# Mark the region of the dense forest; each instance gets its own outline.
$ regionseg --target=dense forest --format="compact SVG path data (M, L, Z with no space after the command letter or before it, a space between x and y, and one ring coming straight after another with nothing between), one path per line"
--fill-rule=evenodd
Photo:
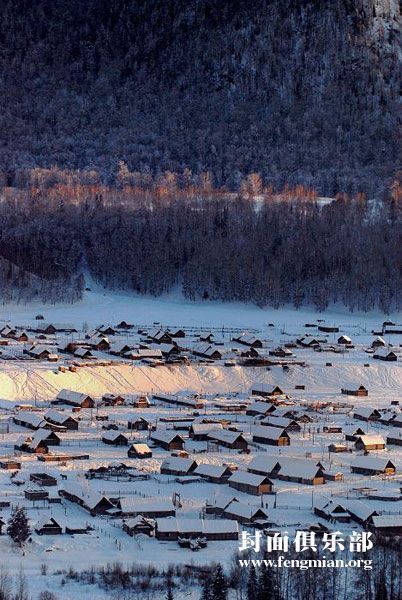
M386 313L402 306L402 188L395 188L388 202L370 202L361 194L352 199L341 193L329 204L321 205L312 192L301 188L286 189L278 196L263 188L258 196L250 196L246 190L259 182L257 176L244 182L242 192L236 195L192 188L174 187L174 177L171 172L164 183L159 180L155 188L146 190L130 186L115 188L92 186L37 188L4 194L0 207L0 255L4 264L0 274L3 299L17 298L23 300L38 296L49 302L80 299L87 274L109 289L122 289L156 296L178 287L187 299L251 301L259 306L281 306L291 302L296 308L308 303L323 311L332 302L342 302L351 309L368 310L378 306Z
M380 195L393 179L398 152L398 96L400 76L397 0L219 0L0 0L0 176L2 185L16 185L21 172L28 168L57 166L62 168L95 170L103 183L112 184L119 160L124 160L130 170L157 174L169 170L181 173L186 167L196 174L208 170L217 184L233 190L248 173L258 171L274 189L301 184L318 189L321 195L332 195L340 191ZM224 282L207 285L211 293ZM254 294L266 297L265 290Z

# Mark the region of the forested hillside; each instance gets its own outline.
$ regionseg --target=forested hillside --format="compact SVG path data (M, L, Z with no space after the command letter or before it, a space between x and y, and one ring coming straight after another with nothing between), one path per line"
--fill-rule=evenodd
M202 0L0 0L0 171L3 184L15 185L25 168L54 166L95 170L104 183L113 183L119 159L126 162L130 170L155 174L169 170L181 173L186 167L196 174L210 170L216 184L235 188L247 173L260 172L266 184L277 186L303 184L327 195L342 191L381 194L393 179L398 152L398 97L400 64L398 60L398 2L393 0Z
M342 195L328 205L320 207L314 199L292 198L289 191L281 200L264 196L258 200L210 194L188 196L189 192L179 191L162 196L128 187L97 192L91 196L78 187L77 195L70 197L59 187L42 192L35 190L26 193L17 200L12 196L0 202L0 255L17 266L13 270L0 275L3 293L14 286L19 290L21 272L34 274L36 282L44 281L44 287L34 287L46 301L78 299L82 291L86 273L109 289L122 289L142 294L158 295L178 287L187 299L250 301L260 306L274 306L311 304L322 310L337 300L352 309L368 310L378 307L386 313L402 307L402 196L384 205L369 203L361 196L352 200Z

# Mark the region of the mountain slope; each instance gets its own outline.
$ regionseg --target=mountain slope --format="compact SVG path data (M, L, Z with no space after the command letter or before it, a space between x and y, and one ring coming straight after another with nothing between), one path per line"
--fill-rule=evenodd
M398 152L397 108L398 90L398 4L392 0L334 0L327 3L303 0L224 0L218 3L211 0L33 0L2 0L2 19L0 25L0 96L3 102L0 117L0 154L4 182L13 184L20 168L53 165L74 168L96 167L105 179L113 178L119 158L125 160L131 169L158 171L189 168L196 172L211 170L217 182L235 186L246 173L257 170L273 185L303 183L316 186L324 193L361 190L371 192L381 190L393 176Z

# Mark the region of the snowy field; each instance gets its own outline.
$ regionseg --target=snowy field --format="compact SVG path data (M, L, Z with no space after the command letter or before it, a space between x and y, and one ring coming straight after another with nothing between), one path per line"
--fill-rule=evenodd
M142 534L130 537L121 528L121 518L93 517L83 508L65 499L59 504L28 500L23 493L32 487L29 477L31 473L46 472L57 477L57 487L48 488L55 497L65 481L78 483L90 492L97 492L113 498L125 497L171 499L176 492L180 494L181 505L176 514L182 519L203 517L206 504L236 497L250 507L265 507L275 530L294 532L320 522L348 533L359 526L354 522L334 526L314 515L313 507L328 498L342 502L357 498L381 514L402 515L402 446L389 445L369 455L391 460L397 469L394 476L351 474L350 465L358 454L351 441L347 442L349 452L328 454L328 444L345 444L345 430L360 426L366 432L387 438L390 433L402 436L402 430L380 422L362 422L352 416L359 407L370 407L381 411L383 419L399 414L402 397L402 335L383 335L384 341L398 356L396 363L376 360L367 351L385 319L382 314L351 314L336 306L322 315L311 310L265 309L235 304L185 302L174 295L159 299L139 298L96 291L85 293L85 299L76 305L38 305L2 306L0 324L8 324L25 330L36 324L35 315L42 314L46 322L72 323L79 332L62 336L48 336L46 343L58 345L84 337L83 326L90 328L126 321L135 325L132 331L157 325L164 329L183 327L190 345L205 328L213 329L227 353L224 357L237 363L229 368L223 359L210 363L193 360L188 364L153 367L121 358L110 360L109 353L95 351L93 365L89 361L75 372L58 370L71 364L71 358L61 354L55 363L24 359L22 353L31 343L10 341L9 347L1 348L10 359L0 360L0 460L17 456L23 465L14 482L9 471L0 469L0 501L11 504L0 510L0 518L7 523L13 506L25 506L32 526L51 516L64 524L90 524L93 530L87 535L33 535L23 556L6 535L0 536L0 553L10 572L16 574L21 564L35 591L56 586L59 598L74 598L74 582L61 587L61 570L95 568L116 561L129 565L134 562L166 567L171 563L204 564L213 561L230 561L238 546L238 541L212 541L197 553L181 547L174 541L162 542ZM185 437L185 448L192 460L215 465L230 464L244 471L256 456L288 457L320 462L327 471L341 473L344 479L314 486L273 479L275 495L254 496L231 488L226 484L215 484L200 480L182 485L171 475L160 475L160 466L170 453L158 447L153 448L153 458L140 460L127 458L127 447L108 446L101 441L104 423L96 417L107 412L108 424L113 424L133 442L151 443L148 431L127 431L127 420L141 415L159 428L169 426L166 420L195 416L191 409L153 400L153 393L201 395L205 403L199 416L226 420L250 442L250 454L189 440L187 431L178 431ZM144 410L127 406L81 409L79 431L62 433L58 453L86 453L90 459L56 463L39 463L35 454L15 452L14 446L22 436L32 435L32 431L14 423L17 404L30 403L42 415L62 388L89 394L98 402L104 393L120 394L128 398L147 393L152 405ZM215 403L250 402L250 388L259 383L279 386L286 395L285 404L312 419L297 432L289 431L290 445L281 448L252 443L252 432L258 421L255 416L221 411ZM249 331L262 340L265 351L294 342L307 333L324 339L321 352L296 346L287 371L279 364L268 367L248 367L238 363L239 353L244 347L232 341L234 329ZM120 462L144 472L149 478L145 480L117 481L84 478L87 470ZM323 334L305 327L306 323L317 324L319 318L325 325L338 327L340 332ZM354 389L361 385L368 389L368 397L341 395L341 388ZM112 337L128 344L138 341L136 334L125 331ZM346 351L336 343L342 333L352 339L353 347ZM392 502L368 498L369 494L383 497L399 495L400 499ZM343 432L329 434L322 431L324 426L339 426ZM387 320L402 323L402 314L386 316Z

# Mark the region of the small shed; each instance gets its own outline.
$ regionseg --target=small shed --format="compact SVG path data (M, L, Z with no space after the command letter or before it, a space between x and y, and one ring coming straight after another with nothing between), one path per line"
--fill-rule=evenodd
M60 535L63 533L61 525L52 517L51 517L37 523L35 527L35 532L39 535Z

